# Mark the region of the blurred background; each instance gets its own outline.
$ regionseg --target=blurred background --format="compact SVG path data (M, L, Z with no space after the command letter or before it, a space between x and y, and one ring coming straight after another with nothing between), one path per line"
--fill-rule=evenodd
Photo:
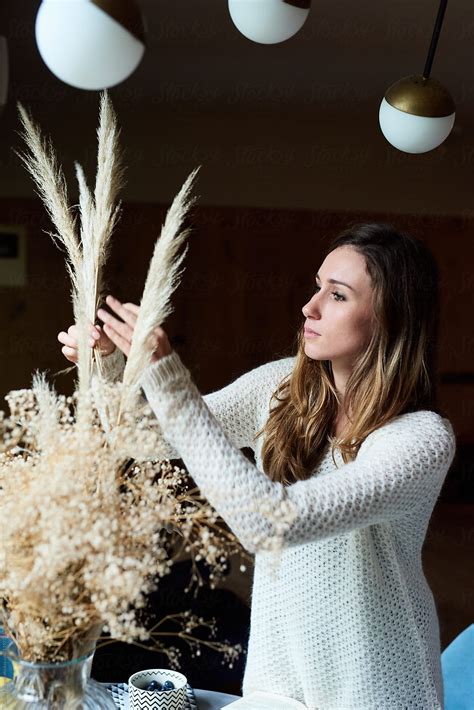
M284 43L263 46L247 39L233 26L225 0L139 0L146 19L147 47L142 63L128 79L109 91L121 124L127 184L123 192L123 217L115 234L107 274L108 289L121 300L139 302L153 246L169 204L192 169L201 164L185 274L174 298L174 312L164 327L203 394L218 389L254 366L289 353L326 246L339 230L359 221L387 221L426 240L440 266L442 299L438 382L440 405L447 412L457 434L458 450L432 517L423 553L424 567L439 611L443 648L473 620L474 466L473 330L474 282L474 66L472 60L474 17L469 0L459 0L448 7L432 73L448 88L456 104L456 123L442 146L419 156L398 151L386 141L378 125L378 107L387 87L402 76L422 72L438 4L426 0L383 3L318 0L300 32ZM10 67L8 100L0 118L0 233L19 235L22 259L15 259L16 277L10 267L15 254L0 251L0 393L29 386L34 369L46 370L59 391L71 391L73 374L55 374L67 366L56 335L73 322L64 258L44 232L51 228L41 202L15 151L21 148L16 102L21 101L51 136L68 179L73 203L77 197L72 163L80 161L92 181L95 169L99 93L72 88L55 77L42 62L33 33L38 0L1 0L0 34L7 37ZM219 596L201 596L202 609L215 607L234 641L247 641L252 565L242 574L235 559ZM192 685L239 693L244 660L232 670L215 672L215 659L187 671ZM109 648L94 672L102 680L126 680L132 652L124 649L122 666ZM179 605L175 582L172 605ZM142 668L143 657L132 661Z

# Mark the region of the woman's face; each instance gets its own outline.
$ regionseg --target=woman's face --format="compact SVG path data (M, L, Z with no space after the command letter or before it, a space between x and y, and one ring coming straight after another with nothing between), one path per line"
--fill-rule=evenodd
M305 320L305 352L308 357L317 360L330 360L333 365L350 368L356 357L369 344L373 326L372 288L369 275L366 270L365 258L352 246L343 246L335 249L328 254L320 268L316 279L315 292L311 299L302 309ZM330 278L348 284L329 283ZM313 335L308 329L314 331L320 335Z

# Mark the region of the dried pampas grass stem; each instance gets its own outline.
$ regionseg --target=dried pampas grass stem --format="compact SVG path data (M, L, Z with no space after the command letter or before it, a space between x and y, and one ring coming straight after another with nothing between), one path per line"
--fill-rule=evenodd
M125 368L123 378L124 392L119 415L119 422L121 412L132 407L137 396L141 376L144 370L150 363L153 350L150 344L153 340L153 334L157 327L161 325L172 311L171 296L179 283L183 271L180 267L187 253L188 245L178 257L178 251L189 235L190 229L182 229L185 218L197 198L190 196L194 180L200 168L196 168L189 176L176 196L168 211L160 236L155 245L140 305L140 310L134 330L130 351Z
M93 196L88 187L82 167L76 162L76 174L79 187L79 204L81 219L81 237L83 257L79 290L74 294L86 328L89 322L94 322L97 310L103 296L103 268L109 255L110 247L110 239L121 211L120 202L116 203L118 193L124 182L124 172L118 144L119 131L115 114L108 94L105 90L101 95L99 124L97 129L98 145L96 181ZM89 384L92 371L92 357L85 338L83 342L84 352L79 352L79 381ZM96 349L94 354L99 372L102 371L100 350Z
M34 122L30 114L19 102L18 108L23 129L22 135L29 152L16 151L23 163L35 182L40 196L57 231L49 234L56 244L63 247L67 254L66 264L74 285L76 286L76 275L80 267L81 259L81 251L79 242L76 232L76 221L68 204L68 200L66 183L62 169L58 164L55 152L50 140L42 137L39 127Z
M56 229L51 235L54 241L65 249L67 257L66 262L71 279L71 292L75 321L80 329L78 363L79 390L86 391L91 383L93 356L88 343L88 324L94 321L102 294L102 278L103 268L108 256L110 239L120 213L120 203L116 204L117 194L123 183L123 169L119 152L118 141L119 132L116 117L108 94L105 90L101 95L99 124L97 132L98 140L97 172L94 193L90 191L82 167L75 163L79 191L80 240L76 232L76 220L68 203L66 182L50 140L43 138L39 129L22 105L18 104L24 139L29 152L17 153L35 181L40 195ZM101 369L101 357L98 349L95 353L99 373Z

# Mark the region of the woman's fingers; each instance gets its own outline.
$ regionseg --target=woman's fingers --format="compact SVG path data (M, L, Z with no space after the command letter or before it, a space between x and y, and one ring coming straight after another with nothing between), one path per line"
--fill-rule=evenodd
M61 350L65 357L70 361L74 363L78 362L77 361L77 349L69 347L70 346L64 346Z
M61 331L57 336L59 341L70 348L76 349L77 351L78 345L78 340L74 337L68 333ZM96 337L89 336L88 342L91 347L95 346L97 339L100 337L98 333Z
M106 299L107 304L114 313L110 313L102 308L98 310L97 315L103 323L103 327L89 323L89 346L94 347L99 347L102 354L106 355L113 351L113 347L118 347L128 357L135 325L141 308L132 302L123 304L110 294ZM79 327L75 324L68 328L67 333L62 331L58 335L58 339L64 346L61 351L71 362L77 362L78 356ZM150 338L150 346L156 347L155 356L161 356L167 353L170 349L166 333L162 328L158 327Z
M57 337L59 342L63 343L65 345L70 347L75 348L77 347L77 343L76 339L67 333L63 331L61 331L58 335Z
M126 356L129 354L131 345L132 338L139 311L139 307L132 303L123 304L117 299L109 295L106 299L107 305L123 320L120 320L110 313L100 308L97 313L99 318L104 322L103 329L105 333L115 346L119 347Z
M122 320L133 328L137 320L139 309L139 307L134 304L129 303L127 304L123 304L117 299L110 295L106 299L107 304Z
M79 337L79 329L77 325L73 323L68 329L67 333L74 338L77 344ZM95 339L93 340L99 340L100 334L97 329L97 327L93 324L89 322L89 335Z
M136 315L138 317L139 312L140 310L140 306L137 305L132 303L125 303L124 306L126 308Z
M67 332L61 331L57 337L59 342L65 346L60 350L66 358L70 361L77 364L78 360L78 353L79 329L77 325L73 324L68 328ZM115 350L115 342L110 339L106 333L102 331L101 327L89 322L89 330L88 345L92 348L99 349L102 356L107 356Z
M131 346L131 342L119 332L115 330L113 326L105 323L103 327L106 334L111 341L128 357L130 350Z
M97 313L98 317L104 322L104 331L109 337L109 332L105 325L111 328L123 338L130 342L132 338L133 331L133 327L115 317L103 309L99 309Z
M107 356L115 351L116 346L110 339L106 333L103 330L102 326L97 325L96 328L99 335L99 340L95 342L95 345L103 356Z

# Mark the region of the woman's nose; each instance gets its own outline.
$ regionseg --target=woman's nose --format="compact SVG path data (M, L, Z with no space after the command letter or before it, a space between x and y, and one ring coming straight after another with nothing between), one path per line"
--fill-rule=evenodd
M303 315L306 317L310 315L314 316L319 314L319 308L317 307L316 300L316 293L310 300L308 303L303 306L302 311Z

